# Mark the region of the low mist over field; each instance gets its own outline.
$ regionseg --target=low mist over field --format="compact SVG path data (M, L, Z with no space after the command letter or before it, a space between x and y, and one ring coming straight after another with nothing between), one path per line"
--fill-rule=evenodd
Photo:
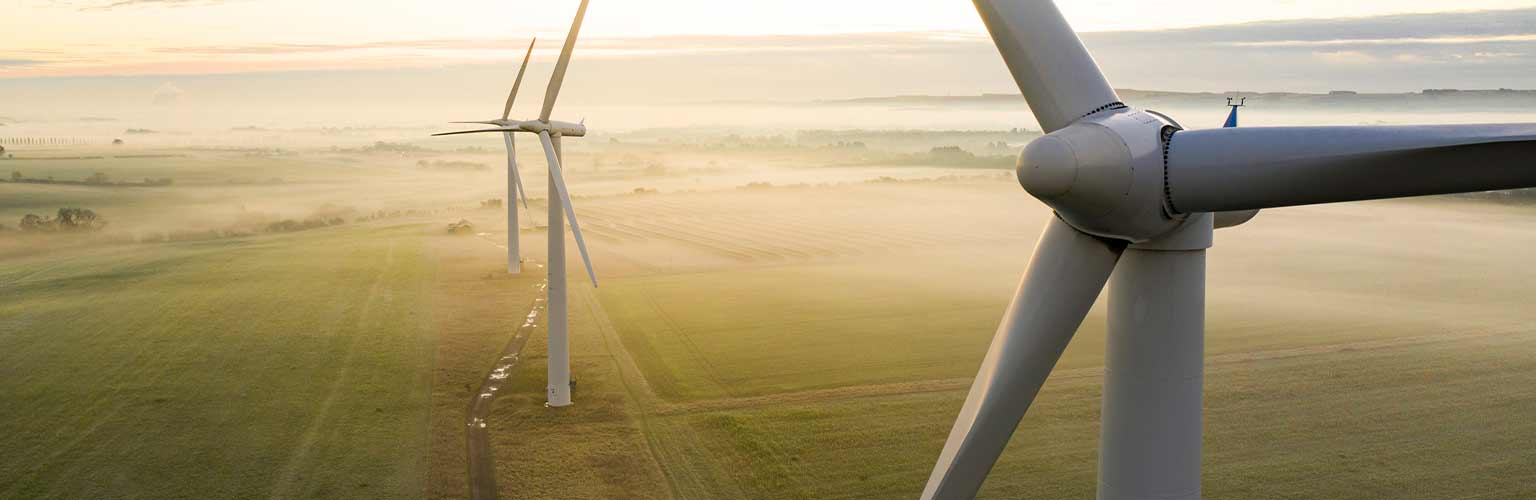
M0 204L0 224L14 227L25 214L48 215L58 208L86 205L104 217L96 237L131 240L175 233L251 233L287 219L357 219L410 210L433 213L505 197L504 153L496 142L479 136L428 137L455 126L426 124L410 127L257 127L208 128L191 123L154 129L135 121L104 117L81 117L64 123L12 121L0 131L7 196ZM589 138L568 141L571 181L582 184L578 196L604 196L644 190L665 193L738 189L750 185L837 185L884 179L938 178L960 174L1006 178L1020 149L1039 134L1027 107L1017 95L988 94L972 96L902 96L815 100L798 103L716 103L664 108L591 108L614 113L650 113L676 125L614 130L596 129ZM1340 125L1519 121L1524 108L1536 108L1536 91L1441 89L1402 94L1248 92L1202 93L1122 90L1123 98L1180 118L1189 129L1217 126L1225 117L1226 98L1247 99L1243 120L1246 126L1313 124ZM526 184L538 197L544 188L542 170L531 167ZM538 150L524 147L519 163L538 166L544 160ZM905 123L929 123L931 128L900 127ZM734 121L719 127L689 124Z
M449 121L498 119L529 36L540 36L510 119L537 117L574 1L543 8L510 2L417 3L75 0L21 3L0 28L0 171L0 499L127 498L574 498L913 498L921 493L1052 210L1025 191L1014 168L1041 129L969 2L596 1L553 118L587 126L585 137L560 136L561 177L551 175L538 135L517 134L515 155L526 197L514 198L501 134L431 135L486 126ZM1536 190L1517 190L1264 210L1248 224L1218 230L1206 258L1202 491L1208 498L1535 498L1536 272ZM1125 104L1170 115L1187 131L1221 127L1235 100L1244 126L1536 123L1536 2L1469 0L1452 7L1418 0L1191 2L1060 1ZM980 491L983 498L1091 498L1097 481L1110 311L1100 296ZM552 326L557 297L568 296L572 406L551 408ZM552 178L565 180L586 246L567 240L563 289L552 258ZM508 261L509 236L519 241L521 261Z
M531 208L520 215L526 274L504 276L505 168L495 137L428 138L423 128L251 128L123 133L123 145L100 144L108 135L55 140L66 144L8 145L0 194L0 285L8 298L1 309L3 420L17 430L0 465L0 496L71 497L122 494L162 497L318 495L457 498L465 494L464 406L538 290L544 256L546 179L537 150L519 151ZM1019 188L1011 166L1036 129L990 127L984 116L1028 116L1011 97L890 97L752 108L821 118L817 125L921 114L955 119L954 130L833 127L657 128L601 133L565 140L566 173L603 288L573 286L574 371L580 379L577 411L552 421L543 405L544 338L535 330L487 422L502 491L539 497L906 497L918 490L1048 211ZM1303 497L1352 498L1378 488L1395 492L1516 491L1533 458L1519 443L1530 401L1522 392L1536 347L1522 299L1533 294L1523 261L1536 233L1524 229L1532 206L1523 192L1268 211L1246 227L1220 232L1212 258L1209 399L1210 451L1225 465L1209 472L1210 491L1245 497L1283 482ZM998 497L1090 493L1093 437L1105 318L1092 314L1051 385L985 491ZM1492 114L1481 100L1525 100L1526 93L1451 96L1328 96L1252 93L1245 121L1390 122L1407 117L1447 121ZM1125 92L1205 127L1224 117L1224 95ZM1380 460L1355 449L1424 450L1368 484L1345 472ZM1302 448L1307 460L1256 480L1244 470L1279 467L1267 450ZM1413 113L1376 114L1366 105L1456 100L1468 111L1421 105ZM1443 477L1443 452L1487 474ZM211 465L213 472L173 483L147 479ZM1323 385L1374 388L1362 393L1315 390ZM124 449L159 459L123 461ZM103 130L133 123L91 121ZM1413 395L1410 407L1385 405Z

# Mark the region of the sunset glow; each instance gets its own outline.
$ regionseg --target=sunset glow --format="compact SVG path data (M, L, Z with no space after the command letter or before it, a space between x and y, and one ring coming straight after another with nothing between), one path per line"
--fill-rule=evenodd
M0 78L99 75L186 74L295 70L412 67L507 60L515 56L507 49L534 35L558 41L575 1L546 4L480 0L456 3L452 10L432 2L302 1L298 0L238 1L158 0L26 1L0 18L0 31L7 33L7 43L0 50ZM592 57L613 57L669 51L729 50L732 37L775 35L825 35L880 32L928 32L956 36L981 36L982 29L969 2L845 0L839 1L784 0L769 2L719 2L699 0L660 0L644 2L612 2L590 18L587 31ZM1236 5L1210 0L1184 2L1164 1L1099 0L1061 2L1065 13L1081 31L1160 30L1196 26L1285 19L1342 17L1450 10L1444 2L1375 0L1343 2L1319 0L1261 0ZM1470 0L1450 5L1456 10L1500 9L1536 6L1532 0ZM690 37L683 48L644 39L648 37ZM535 54L541 60L552 56L553 44Z

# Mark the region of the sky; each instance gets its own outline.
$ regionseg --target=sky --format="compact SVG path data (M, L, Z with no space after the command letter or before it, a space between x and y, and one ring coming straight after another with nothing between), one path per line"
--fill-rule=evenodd
M6 33L6 43L0 49L0 78L100 75L193 74L263 71L383 68L500 61L516 57L512 47L534 34L558 43L566 29L577 0L523 1L466 0L450 2L379 0L18 0L0 16L0 32ZM599 0L593 4L584 39L606 41L610 47L591 56L623 57L637 54L620 42L641 37L698 36L828 35L858 33L919 32L983 33L971 2L927 0ZM1273 20L1376 16L1392 14L1536 7L1536 0L1464 0L1453 2L1418 0L1257 0L1242 2L1210 0L1064 0L1058 3L1079 32L1158 30ZM552 57L557 44L549 43L538 57ZM648 53L670 49L649 44Z
M498 111L530 35L540 37L519 107L537 102L578 1L218 0L14 0L0 16L0 126L11 123L10 132L47 123L70 129L87 122L169 127L194 122L216 127L243 125L366 126L439 123L444 119L484 119L487 109ZM1017 93L971 3L963 0L595 0L560 102L575 114L634 127L700 121L677 106L749 102L798 103L877 96ZM1412 92L1430 88L1536 88L1536 0L1253 0L1063 0L1058 2L1115 87L1171 91ZM889 126L922 127L924 116ZM735 109L733 119L756 118Z

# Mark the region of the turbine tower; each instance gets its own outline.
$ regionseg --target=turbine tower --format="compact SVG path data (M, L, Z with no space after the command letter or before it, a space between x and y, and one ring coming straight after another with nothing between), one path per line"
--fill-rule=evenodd
M1170 117L1124 105L1057 8L1050 0L972 0L1014 78L1046 134L1021 153L1017 174L1024 189L1054 210L927 483L922 498L969 498L975 495L1101 290L1108 284L1108 325L1099 460L1098 499L1199 499L1200 489L1206 253L1215 230L1266 208L1529 187L1536 186L1536 124L1436 126L1261 127L1185 131Z
M549 173L548 251L547 264L548 324L549 346L547 406L558 407L571 405L570 360L568 323L569 318L566 277L564 220L568 219L588 276L596 288L597 281L562 172L561 137L585 137L587 130L583 123L555 121L551 118L589 2L582 0L549 83L541 114L537 119L524 121L483 122L497 128L434 134L438 136L479 133L498 133L502 134L525 133L537 134L545 154Z
M521 201L525 209L527 208L526 192L523 187L516 161L516 150L513 132L505 132L503 136L507 154L507 190L506 203L508 232L506 246L508 261L508 274L520 274L521 264L519 241L519 232L520 226L518 217L517 202ZM511 126L515 124L509 117L531 57L531 53L537 40L536 36L530 43L509 95L506 100L501 118L492 120L455 122L461 124L485 124L499 126Z

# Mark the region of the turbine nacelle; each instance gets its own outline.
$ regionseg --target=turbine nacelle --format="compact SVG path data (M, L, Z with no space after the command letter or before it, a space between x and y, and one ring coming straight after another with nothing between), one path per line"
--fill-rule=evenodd
M584 124L553 120L548 122L532 121L526 121L521 123L521 127L523 131L536 134L547 131L552 135L556 135L568 137L585 137L587 129Z
M1171 121L1151 113L1121 107L1101 112L1050 133L1028 145L1020 155L1017 171L1019 181L1028 192L1055 210L1062 219L1077 229L1096 236L1133 242L1145 242L1176 229L1187 218L1181 215L1171 215L1164 205L1164 152L1165 131L1178 129Z

